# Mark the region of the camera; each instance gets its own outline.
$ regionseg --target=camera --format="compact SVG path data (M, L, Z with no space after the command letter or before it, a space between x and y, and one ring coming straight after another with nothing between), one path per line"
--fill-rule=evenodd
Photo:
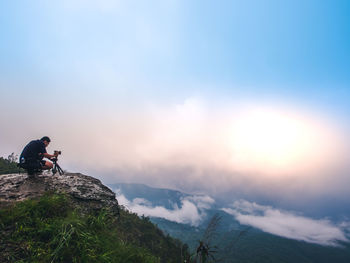
M56 151L55 149L54 154L57 155L61 155L61 151Z

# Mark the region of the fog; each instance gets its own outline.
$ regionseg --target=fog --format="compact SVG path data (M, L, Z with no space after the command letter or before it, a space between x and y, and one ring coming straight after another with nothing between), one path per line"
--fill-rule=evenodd
M210 208L215 201L209 196L195 196L197 195L186 197L181 200L181 206L174 205L172 209L168 209L164 207L160 206L152 206L151 202L145 199L141 198L136 198L132 200L128 200L123 194L123 193L116 189L116 197L119 204L124 206L129 210L141 216L143 215L146 216L164 218L168 220L173 221L178 223L189 224L193 226L198 226L201 222L206 216L206 212L205 210Z
M52 141L47 151L62 150L60 161L61 166L69 171L80 172L100 178L106 183L123 182L145 183L151 186L177 189L190 193L204 193L219 197L234 193L250 200L255 198L292 203L305 203L320 202L324 198L339 200L349 200L348 186L350 182L349 171L349 147L344 135L345 131L335 121L331 121L321 114L284 107L273 107L263 104L259 107L231 102L223 103L219 105L212 103L207 99L193 97L182 100L178 103L161 104L141 103L137 111L111 111L100 114L100 110L88 112L88 104L77 111L57 115L42 126L42 119L50 118L50 114L44 112L38 116L25 118L19 123L9 123L5 118L15 118L20 115L18 111L6 114L2 112L2 119L9 125L4 125L0 131L1 155L5 156L13 152L18 154L27 142L45 135L51 136ZM275 136L283 136L276 141L292 143L291 148L281 149L279 145L273 145ZM297 131L285 139L282 134L286 127ZM250 138L258 144L258 140L267 140L256 149L250 144ZM265 119L276 128L263 128ZM272 138L267 132L273 132ZM255 122L262 127L255 127ZM278 151L283 158L278 158ZM242 123L247 119L252 121Z
M337 241L349 242L349 239L345 235L344 229L347 223L336 225L326 219L321 219L317 220L305 217L295 212L285 211L268 206L264 206L243 200L234 201L231 208L223 208L224 211L232 215L242 224L249 225L262 230L266 232L288 238L305 241L310 243L314 243L322 245L334 246L338 246L341 244Z

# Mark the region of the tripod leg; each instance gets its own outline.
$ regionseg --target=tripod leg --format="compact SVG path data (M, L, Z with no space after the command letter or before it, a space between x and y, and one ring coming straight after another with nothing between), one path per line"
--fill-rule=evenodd
M60 166L61 175L64 174L63 168L62 170Z
M61 167L57 164L57 169L60 175L64 174L64 172Z
M57 165L58 164L54 163L54 168L53 166L52 171L52 172L54 176L57 171Z

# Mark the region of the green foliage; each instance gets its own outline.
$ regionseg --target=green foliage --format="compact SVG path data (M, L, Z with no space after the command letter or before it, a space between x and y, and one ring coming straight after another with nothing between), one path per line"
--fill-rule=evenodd
M350 262L350 244L345 242L340 244L341 246L337 247L323 246L285 238L269 234L256 229L243 226L230 230L224 230L221 223L217 229L217 235L212 239L213 243L217 248L217 252L215 255L215 262L228 263L292 263L296 262L301 263L313 263L311 262L324 263L334 262L341 263L346 263ZM168 221L164 219L152 218L152 220L159 228L175 237L179 238L183 242L188 244L189 248L193 255L192 258L194 260L198 246L198 240L203 240L206 230L203 226L195 227Z
M151 223L148 218L141 218L122 209L120 217L116 219L108 210L103 210L96 214L85 214L71 206L69 197L59 194L49 193L37 200L28 200L0 209L0 252L0 262L121 262L129 263L168 262L181 262L181 243L169 237L165 237L162 232Z
M182 262L182 254L185 253L182 248L182 244L181 241L172 238L169 235L165 236L162 231L153 224L148 217L143 217L139 218L136 213L131 213L126 210L122 208L120 211L120 218L117 225L118 232L122 234L121 238L126 242L134 244L134 245L144 247L155 255L163 262Z
M17 164L17 160L18 156L13 153L6 158L0 157L0 175L3 174L16 173L20 172L24 172L24 170L18 167Z

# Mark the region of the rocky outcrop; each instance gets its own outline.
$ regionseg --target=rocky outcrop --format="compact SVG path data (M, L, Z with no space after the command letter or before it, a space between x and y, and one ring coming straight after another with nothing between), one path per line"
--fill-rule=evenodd
M40 197L46 192L50 191L51 192L64 193L70 196L74 204L87 210L99 210L102 208L109 208L113 213L118 214L119 210L118 202L115 197L115 194L107 187L102 184L98 179L78 173L67 173L63 175L53 175L49 173L45 173L41 175L31 176L24 174L12 174L0 175L0 205L4 205L15 202Z

